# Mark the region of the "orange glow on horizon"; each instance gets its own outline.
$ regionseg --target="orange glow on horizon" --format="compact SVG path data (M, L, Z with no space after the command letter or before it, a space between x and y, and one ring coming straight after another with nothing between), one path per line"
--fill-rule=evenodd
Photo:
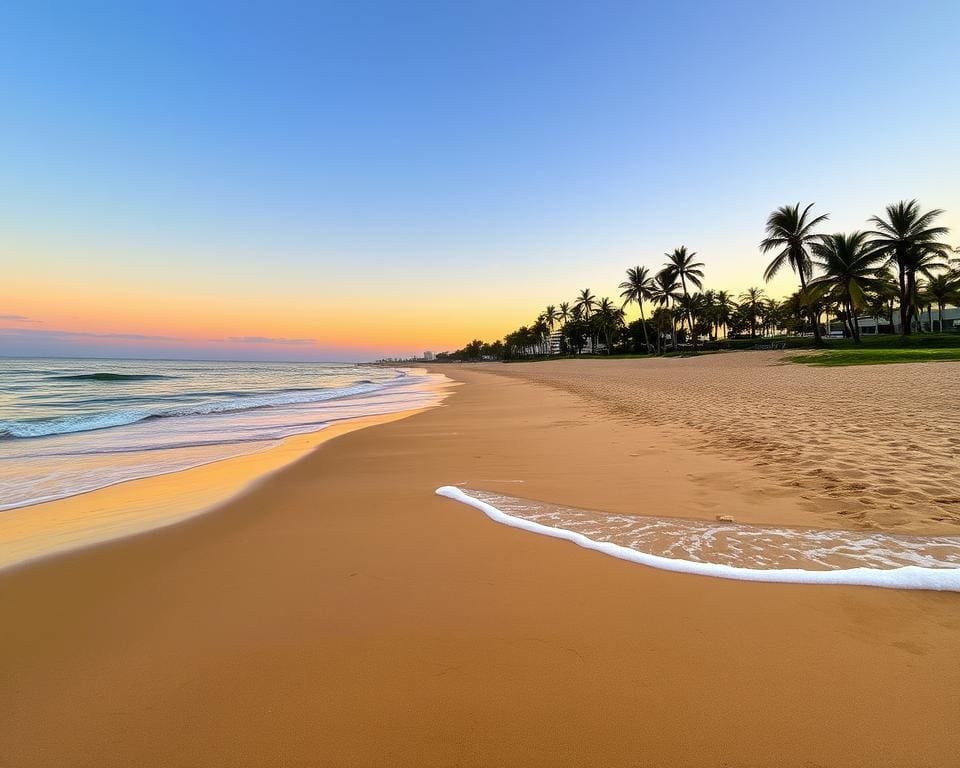
M144 345L161 350L187 349L194 356L206 350L269 350L295 357L326 352L347 357L400 356L457 349L473 339L495 341L521 325L530 324L546 306L572 300L579 289L589 287L598 298L608 296L619 302L618 284L626 267L638 263L657 269L658 254L642 256L618 249L583 257L567 255L556 269L537 264L518 270L515 279L507 279L505 264L473 267L468 280L458 271L396 266L390 273L368 281L365 266L342 259L273 272L267 263L242 259L228 270L215 258L166 260L156 253L135 256L119 249L99 251L65 244L10 242L0 239L0 258L7 266L0 289L0 315L22 316L27 320L0 319L0 329L85 335L103 333L102 343L127 348ZM780 298L795 290L795 277L787 270L766 286L761 274L768 259L752 246L739 243L726 250L744 256L724 256L724 250L699 249L708 269L705 287L729 290L735 297L750 285L763 286L770 297ZM942 223L957 232L957 217L950 208ZM627 309L628 321L640 316L633 305Z

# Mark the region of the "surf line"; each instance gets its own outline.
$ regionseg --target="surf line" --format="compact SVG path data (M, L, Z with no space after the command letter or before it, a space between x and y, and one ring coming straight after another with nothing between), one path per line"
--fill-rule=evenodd
M478 509L495 522L534 533L572 542L581 547L624 560L667 571L742 581L823 585L871 586L885 588L960 592L960 568L952 569L929 568L920 566L906 566L890 569L879 569L862 567L821 571L801 569L759 569L675 559L646 553L613 543L595 541L577 532L545 525L507 514L488 503L468 495L455 486L444 486L436 490L436 494Z

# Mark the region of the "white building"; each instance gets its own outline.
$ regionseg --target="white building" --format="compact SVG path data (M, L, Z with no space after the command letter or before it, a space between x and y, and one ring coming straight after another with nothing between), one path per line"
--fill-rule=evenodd
M548 338L548 353L551 355L559 355L562 351L562 343L563 333L557 331L550 334Z
M881 333L900 333L900 324L899 309L894 310L894 325L890 326L890 320L888 316L882 316L877 318L862 316L857 319L862 333L870 335ZM929 314L925 308L917 313L915 331L939 332L941 328L939 312L934 305ZM960 328L960 308L951 307L944 309L942 320L942 328L944 332L950 332ZM832 317L826 324L828 331L842 331L845 323Z
M423 354L423 360L429 362L434 361L435 357L433 351L425 351Z

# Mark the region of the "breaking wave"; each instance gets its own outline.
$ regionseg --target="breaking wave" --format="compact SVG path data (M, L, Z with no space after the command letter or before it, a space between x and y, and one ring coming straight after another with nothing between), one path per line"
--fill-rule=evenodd
M313 403L376 391L387 385L366 382L346 387L237 397L233 399L203 402L193 405L154 409L126 409L88 415L81 415L34 421L12 422L8 421L0 422L0 437L17 438L32 438L104 429L132 424L147 419L207 415L277 406Z
M154 374L126 374L103 372L97 373L48 376L52 380L85 381L101 381L110 382L133 381L162 380L176 377Z

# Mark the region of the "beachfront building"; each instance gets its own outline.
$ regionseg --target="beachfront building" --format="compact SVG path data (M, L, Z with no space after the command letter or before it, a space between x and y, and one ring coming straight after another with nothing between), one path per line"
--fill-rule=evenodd
M427 362L434 361L435 357L433 351L425 351L423 354L423 360Z
M582 352L585 354L598 354L606 351L606 344L598 339L596 345L594 345L594 340L589 336L587 336Z
M552 355L559 355L563 353L565 345L563 339L563 332L557 331L550 334L547 338L547 354ZM589 354L605 351L606 347L603 342L599 341L594 349L593 339L588 336L586 336L582 353Z
M915 322L914 330L922 332L940 332L942 327L943 332L951 332L960 330L960 308L944 308L942 319L938 310L935 306L929 313L925 310L918 312ZM899 312L895 312L892 326L889 317L882 317L866 316L858 318L861 333L865 335L900 333L901 327ZM845 322L832 317L825 325L828 336L831 332L838 334L844 332Z
M562 353L563 347L562 340L564 335L559 331L555 331L548 336L548 354L553 355L558 355Z

